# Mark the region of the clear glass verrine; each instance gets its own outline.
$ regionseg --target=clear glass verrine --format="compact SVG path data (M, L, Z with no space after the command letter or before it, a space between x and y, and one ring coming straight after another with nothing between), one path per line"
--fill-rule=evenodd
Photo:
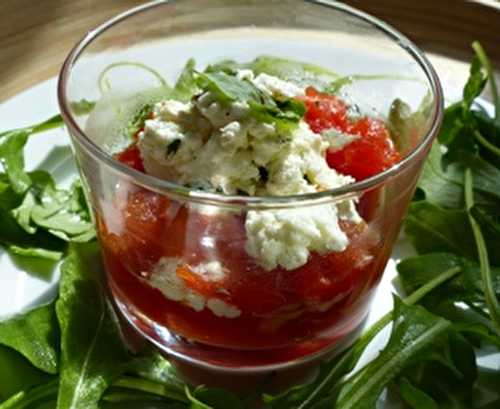
M341 350L354 340L369 310L370 302L387 262L428 151L442 121L443 98L439 82L428 60L408 39L378 20L335 1L259 1L186 0L149 3L119 16L92 31L70 52L61 72L58 91L62 115L68 127L102 247L110 290L119 309L136 330L168 354L203 367L233 371L258 371L294 365ZM115 160L113 156L129 143L123 131L124 122L137 107L160 97L166 82L173 83L188 59L194 56L199 67L226 58L245 62L261 55L270 55L312 63L335 71L340 78L352 77L341 90L342 97L352 102L360 113L388 118L398 113L393 107L403 101L414 115L399 112L397 130L392 129L404 158L396 165L370 178L333 190L294 196L268 197L227 196L190 189L137 171ZM364 221L362 227L342 221L341 227L350 240L345 251L311 256L306 264L290 271L280 267L267 271L246 253L245 219L250 212L303 208L310 211L353 198ZM198 274L197 267L211 263L223 268L217 280ZM96 101L90 113L81 113L81 100Z

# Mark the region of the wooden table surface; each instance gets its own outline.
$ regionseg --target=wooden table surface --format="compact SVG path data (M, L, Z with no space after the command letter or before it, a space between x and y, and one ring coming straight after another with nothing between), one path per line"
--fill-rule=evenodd
M137 0L0 0L0 102L21 91L41 81L57 74L64 58L72 46L90 29L112 16L144 2ZM410 37L421 47L428 52L440 75L451 76L459 83L467 78L468 63L472 54L470 45L473 40L479 40L487 50L497 69L500 69L500 3L496 0L467 1L459 0L424 0L414 1L392 0L348 0L347 3L364 10L388 22ZM204 0L198 0L201 6Z

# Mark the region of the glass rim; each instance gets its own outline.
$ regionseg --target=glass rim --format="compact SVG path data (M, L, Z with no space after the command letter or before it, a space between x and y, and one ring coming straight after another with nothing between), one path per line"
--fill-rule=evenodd
M70 76L73 67L87 47L103 33L125 20L131 17L156 7L178 3L184 0L155 0L128 10L109 19L95 28L87 32L72 49L64 61L58 77L57 94L61 115L71 134L89 154L105 164L121 175L147 189L166 194L175 199L204 204L242 207L288 207L292 205L305 206L360 196L363 192L377 187L400 173L421 156L433 140L441 125L444 109L443 91L437 73L423 51L404 35L388 24L369 14L335 0L300 0L306 3L333 8L367 23L393 40L401 48L408 53L424 72L431 89L434 99L431 125L419 142L401 161L387 169L366 179L336 188L319 192L282 196L252 196L230 195L195 190L136 170L118 161L95 144L78 124L71 113L67 90Z

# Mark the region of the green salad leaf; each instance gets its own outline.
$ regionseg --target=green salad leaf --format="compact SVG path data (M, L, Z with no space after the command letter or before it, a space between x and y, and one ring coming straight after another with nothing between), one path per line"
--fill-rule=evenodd
M38 369L28 360L18 352L11 348L6 346L0 345L0 408L10 407L12 406L6 405L4 401L8 401L19 392L29 389L36 385L44 384L54 378L52 375Z
M183 101L187 101L191 99L193 95L197 94L199 90L197 83L195 65L195 59L189 59L179 77L174 87L174 92L176 98Z
M197 83L200 89L210 91L222 105L237 101L249 105L251 114L261 122L276 124L278 130L285 131L292 129L296 126L305 113L305 107L302 102L288 98L281 100L276 100L266 95L250 82L246 80L237 78L236 76L228 74L223 71L213 71L204 73L197 73L198 76Z
M481 158L467 151L460 150L446 155L448 164L444 164L444 155L439 145L435 144L431 149L428 159L425 164L418 186L424 193L426 199L433 204L442 206L448 208L458 208L464 206L464 173L466 168L470 168L473 172L475 181L474 188L478 203L494 203L500 201L500 169Z
M408 306L395 297L393 317L393 327L388 344L374 360L357 374L353 375L353 380L345 384L341 390L339 398L335 407L341 409L351 408L356 409L373 409L380 394L387 384L397 377L404 368L416 363L431 349L442 342L443 338L451 327L451 323L444 319L433 315L420 306Z
M290 81L302 86L313 86L320 90L324 90L333 82L337 80L340 76L331 70L325 68L314 64L278 57L263 55L248 63L238 63L232 60L224 60L212 65L208 65L206 72L215 72L220 71L234 75L238 70L247 69L251 69L256 76L263 73L277 77L286 81Z
M54 309L53 303L50 303L4 321L0 322L0 343L17 351L27 358L35 367L50 374L56 374L58 371L59 347L58 343L59 331Z
M430 117L430 112L432 108L432 100L429 93L423 99L417 111L413 112L410 106L402 100L398 98L392 102L388 117L388 126L391 133L391 137L396 147L400 153L405 154L411 151L415 146L418 141L419 130L426 125Z
M130 357L121 339L118 325L115 319L104 286L98 247L95 243L70 245L68 255L62 266L59 298L56 304L56 310L61 332L60 382L58 396L57 409L97 408L102 395L115 379L122 374L130 363Z

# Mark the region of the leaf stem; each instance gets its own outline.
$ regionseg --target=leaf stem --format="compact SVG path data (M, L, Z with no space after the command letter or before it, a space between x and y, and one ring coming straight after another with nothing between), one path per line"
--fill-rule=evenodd
M474 132L474 136L479 143L485 148L495 155L500 157L500 148L494 145L485 138L479 131L475 130Z
M186 403L188 402L182 390L176 387L171 386L167 384L162 384L150 380L128 376L123 376L115 381L111 386L141 391Z
M124 66L129 66L139 68L144 70L152 74L159 82L162 87L169 87L166 81L161 74L152 68L146 65L139 62L125 61L113 63L107 66L100 74L98 80L98 84L101 94L107 91L111 88L109 82L105 76L108 72L114 68Z
M364 333L356 342L351 349L346 352L323 380L301 404L297 409L305 409L311 407L315 398L323 393L329 386L331 382L343 375L345 369L349 367L352 363L357 361L368 345L382 329L392 321L392 310L383 316ZM426 295L445 282L450 279L461 271L461 267L457 266L446 270L415 291L403 300L405 304L412 305L418 302Z
M44 384L39 385L29 389L18 392L7 400L0 404L0 409L23 409L29 407L39 407L41 403L51 398L55 399L57 396L57 392L59 383L57 379Z
M483 234L479 225L472 215L471 210L474 204L473 187L473 177L470 167L465 170L464 182L465 200L468 217L476 243L482 279L484 288L483 289L485 296L486 303L488 307L490 316L496 329L500 331L500 304L497 298L494 290L487 248Z
M476 41L472 43L472 47L474 50L481 63L486 70L490 83L493 100L495 107L495 122L500 125L500 101L496 84L495 76L493 70L491 63L486 54L483 48L479 42Z

